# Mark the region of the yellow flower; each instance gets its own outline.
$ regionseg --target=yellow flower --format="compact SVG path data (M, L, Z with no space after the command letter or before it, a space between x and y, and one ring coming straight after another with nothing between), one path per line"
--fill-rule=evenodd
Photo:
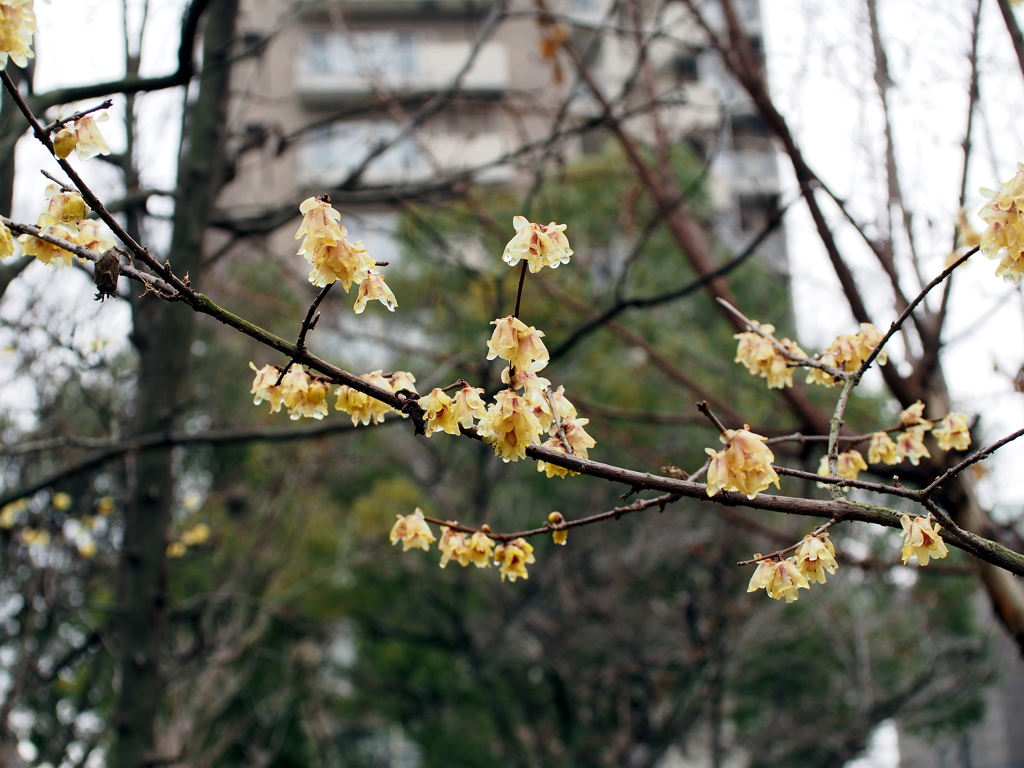
M1022 199L1024 195L1024 164L1018 164L1018 173L1003 185L997 193L983 188L981 192L992 199L977 214L990 226L982 233L980 249L989 258L1001 260L996 274L1008 282L1017 283L1024 272L1024 264L1020 261L1024 250L1024 222L1021 217Z
M479 421L478 432L484 441L493 447L495 454L500 456L506 462L526 458L526 446L538 443L542 429L536 417L529 408L524 398L512 390L502 390L496 394L495 401L488 410L487 415Z
M494 550L494 562L499 566L502 582L506 577L513 582L518 578L528 579L526 565L534 563L533 548L527 541L521 538L517 538L511 543L500 545Z
M58 511L66 511L72 507L72 498L68 493L60 492L53 495L51 502L52 506Z
M721 435L722 442L726 444L726 448L718 452L706 447L706 451L712 458L708 471L707 496L713 496L720 490L743 492L750 500L773 483L779 488L779 477L771 466L774 456L764 443L767 438L750 432L746 428L739 430L728 430Z
M97 501L95 507L97 514L105 516L110 515L114 511L115 505L113 497L109 496L104 496Z
M281 373L281 369L273 365L267 365L258 370L250 360L249 367L256 372L251 391L254 396L253 405L258 405L265 401L269 401L271 405L271 412L278 412L284 402L284 392L282 387L275 385Z
M515 216L512 221L517 234L506 245L502 259L511 266L515 266L520 260L525 258L532 273L537 273L545 266L556 268L561 264L568 263L573 252L570 248L568 241L563 233L567 225L559 225L554 222L544 225L532 223L522 216Z
M900 463L902 459L899 453L898 445L892 440L886 432L881 431L873 434L869 443L868 463L873 464L884 463L888 465L892 465Z
M456 435L460 434L460 429L456 413L451 407L452 399L439 388L435 388L425 397L419 399L418 404L424 409L426 422L425 433L427 437L437 431L443 431L449 434Z
M416 378L412 373L405 371L394 371L387 376L390 382L392 391L396 393L405 390L417 395L418 393L415 383Z
M49 242L27 234L23 234L18 237L23 253L34 257L43 263L48 265L53 264L57 269L72 265L73 256L71 252ZM41 227L45 234L61 238L70 241L78 235L77 227L73 230L69 224L56 223L51 225Z
M853 479L857 479L860 471L867 470L868 467L860 453L855 450L850 450L839 454L837 458L838 460L837 470L839 478ZM825 457L826 461L827 468L827 457Z
M390 540L393 546L399 541L403 541L403 552L407 551L412 548L419 548L425 551L429 551L430 546L436 539L429 527L420 508L416 508L413 514L405 516L397 515L397 520L390 533Z
M509 368L503 368L501 374L501 381L506 384L512 389L519 390L519 389L530 390L541 392L550 387L550 380L540 376L536 373L528 370L524 370L516 369L513 375L509 375Z
M79 234L70 240L75 243L84 247L98 254L103 253L116 245L115 239L105 231L101 223L91 219L85 219L79 223Z
M13 238L11 232L6 225L0 222L0 259L6 259L12 257L15 252Z
M308 237L301 248L311 252L321 243L335 245L345 237L345 230L340 226L341 214L331 207L329 196L323 195L305 199L300 205L300 212L304 215L303 220L294 238Z
M109 155L110 151L96 123L105 121L109 117L106 112L102 112L95 116L87 115L75 121L74 128L77 140L76 149L79 159L84 161L99 155Z
M0 508L0 528L5 529L9 529L14 526L20 514L29 508L28 500L23 498L7 504Z
M837 337L823 354L821 358L821 362L848 372L853 372L859 369L862 364L882 340L883 335L869 323L861 323L859 333L851 335L841 335ZM876 358L876 362L881 366L887 363L887 354L883 349ZM828 375L819 370L817 378Z
M798 568L808 579L812 583L826 583L825 571L832 575L838 567L835 557L835 551L827 533L817 537L807 535L795 551L795 559Z
M753 592L759 589L764 588L769 596L776 600L785 599L788 604L798 599L798 588L809 588L809 583L807 578L798 567L795 558L789 558L781 561L768 559L760 561L757 568L748 585L747 592Z
M45 193L48 198L47 207L37 221L39 227L45 227L60 223L71 225L72 230L77 235L77 223L87 217L89 213L89 209L81 195L77 192L63 191L56 185L49 185L46 189Z
M818 368L809 368L805 382L808 384L818 384L830 388L836 385L836 380L830 375L824 371ZM832 355L828 353L824 353L816 358L823 364L833 368L840 367L836 358Z
M919 425L923 427L923 431L931 430L933 425L931 421L923 419L923 413L925 406L922 401L918 400L911 406L899 413L899 419L902 426L915 426Z
M487 414L486 406L481 396L485 390L466 386L457 392L452 405L452 410L458 424L468 429L473 426L474 419L483 419Z
M955 449L963 452L971 445L971 439L968 421L966 415L959 413L951 413L939 421L939 425L933 429L932 434L936 439L941 449L947 451Z
M485 525L478 532L474 533L470 539L468 549L468 558L477 568L491 568L492 552L495 546L495 542L487 535L491 532L489 526Z
M550 354L541 340L545 333L531 326L527 326L519 319L511 315L504 318L494 320L491 324L496 326L491 338L487 343L488 351L487 360L499 357L508 361L517 370L537 372L546 367Z
M53 141L55 154L61 158L65 158L71 153L72 149L77 149L78 158L84 161L99 155L109 155L110 151L96 123L106 121L109 116L104 111L95 116L87 115L62 128L54 137Z
M340 280L347 292L353 283L360 284L368 277L370 272L376 266L376 261L367 254L361 241L350 244L345 237L346 227L340 226L341 236L335 244L325 240L314 240L309 248L311 238L306 239L297 253L304 256L314 268L308 276L309 282L320 288Z
M45 547L50 543L51 539L50 533L45 530L26 527L21 530L21 537L24 544L28 546L41 548Z
M568 537L568 529L559 529L552 532L553 540L556 545L565 545ZM548 517L548 522L554 525L560 525L565 523L565 518L559 511L552 511Z
M97 546L94 540L90 537L81 537L80 539L76 539L75 543L80 556L86 559L92 559L97 553Z
M182 533L180 540L187 546L194 546L205 543L209 538L211 534L211 530L207 524L199 523Z
M168 545L166 549L166 556L173 559L180 558L184 556L187 552L187 545L179 541L177 541Z
M328 406L326 400L330 384L324 380L310 376L308 372L300 365L293 365L282 379L279 389L283 395L283 404L288 408L291 419L296 420L302 417L310 417L320 420L328 413Z
M537 461L537 472L545 472L548 478L557 477L564 479L567 475L578 475L579 473L566 469L556 464L542 461ZM564 443L558 437L551 437L542 444L542 447L547 448L569 454Z
M380 272L375 269L370 269L367 275L360 283L359 290L354 307L355 314L361 314L364 310L367 302L371 300L379 300L388 310L393 312L397 306L397 301L393 293L385 282Z
M588 449L596 446L596 441L582 428L589 423L589 419L582 419L564 419L561 424L562 430L565 436L565 440L574 455L585 459L589 458L588 453Z
M6 67L8 56L20 67L28 67L28 58L35 56L31 48L33 35L35 31L35 19L33 5L33 0L1 0L0 5L0 68Z
M921 458L926 457L930 458L930 453L924 444L923 439L926 428L922 425L908 427L906 431L898 434L896 440L900 459L908 458L913 466L917 466Z
M765 338L754 331L733 335L739 341L735 361L746 366L752 375L758 375L766 379L769 388L793 387L793 365L786 357L778 352L774 346L771 338ZM783 339L779 344L794 356L807 357L806 353L791 339ZM772 324L758 325L762 332L771 336L776 329Z
M442 555L440 562L440 568L445 568L449 561L455 559L463 567L468 566L471 561L469 542L465 534L450 527L443 526L438 548Z
M903 530L900 535L905 538L902 550L902 561L904 565L916 554L920 566L928 566L929 558L940 559L945 558L948 554L948 549L939 535L941 528L938 524L932 525L928 517L918 516L912 520L909 515L904 514L901 519Z
M337 399L335 408L349 413L352 418L353 425L375 423L381 423L387 413L394 410L391 406L350 387L342 385L335 392ZM391 391L391 384L383 374L382 369L366 374L359 377L384 390Z

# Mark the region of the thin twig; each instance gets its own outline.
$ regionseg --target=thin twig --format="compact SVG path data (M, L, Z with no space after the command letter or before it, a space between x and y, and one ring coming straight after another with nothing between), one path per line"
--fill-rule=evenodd
M918 495L922 501L930 496L942 485L950 479L974 464L985 459L998 449L1024 435L1024 429L1021 429L980 450L949 469L920 491Z
M95 112L110 108L113 103L113 99L107 99L99 105L83 110L74 113L66 117L58 119L43 127L46 132L51 133L59 129L67 123L76 121L89 114Z
M789 552L794 551L802 544L802 540L784 549L779 550L747 560L737 562L736 565L741 566L747 566L764 560L773 559L780 559ZM812 537L816 537L820 536L835 524L841 521L839 518L833 518L827 522L813 529L808 535Z

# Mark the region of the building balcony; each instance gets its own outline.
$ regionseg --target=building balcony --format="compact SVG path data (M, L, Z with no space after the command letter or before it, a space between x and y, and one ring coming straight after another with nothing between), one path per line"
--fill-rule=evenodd
M350 99L384 93L423 94L441 90L449 86L469 58L472 47L471 41L443 41L433 38L427 33L392 31L368 32L345 34L312 31L307 34L303 54L296 59L295 90L307 106L322 107ZM460 83L460 91L479 94L497 94L506 89L510 83L508 57L504 42L488 41L477 52L472 66Z
M373 161L362 175L361 182L368 186L387 186L417 183L483 167L476 175L478 181L495 183L511 181L513 172L510 166L490 166L507 152L507 137L495 131L483 131L475 133L445 133L432 131L397 141ZM327 188L343 183L370 152L383 143L393 141L401 130L395 122L366 120L338 122L314 131L303 144L298 154L298 182L304 186Z

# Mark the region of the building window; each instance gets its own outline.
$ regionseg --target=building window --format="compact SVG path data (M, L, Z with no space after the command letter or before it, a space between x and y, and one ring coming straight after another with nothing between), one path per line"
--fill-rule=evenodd
M367 155L382 143L391 141L398 135L399 127L396 123L385 121L346 121L323 126L311 131L299 157L301 178L304 183L333 185L343 182L363 161ZM367 184L384 184L403 183L424 178L429 169L425 158L417 145L408 137L395 143L373 160L362 177Z
M730 124L732 139L732 148L737 151L769 151L771 147L770 132L760 115L749 113L730 116Z
M757 233L763 230L778 213L779 209L779 198L778 194L760 193L739 195L739 207L740 229L746 233Z
M417 70L417 55L416 34L410 31L388 31L344 33L309 31L306 35L304 58L305 71L309 74L351 76L379 76L410 75Z

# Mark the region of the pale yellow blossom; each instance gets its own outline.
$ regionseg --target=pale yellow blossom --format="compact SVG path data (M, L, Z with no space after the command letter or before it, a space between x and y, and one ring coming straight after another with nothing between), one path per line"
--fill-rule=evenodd
M435 542L436 538L431 531L420 508L416 508L413 514L403 516L397 515L397 520L390 533L390 540L393 546L399 541L403 541L403 552L413 548L419 548L425 551L429 551L431 543Z
M390 405L343 384L335 392L337 397L335 408L349 413L352 419L353 425L375 423L381 423L387 413L394 410ZM376 387L392 392L390 380L383 376L382 369L366 374L359 377Z
M568 475L578 475L579 473L571 471L553 463L542 461L537 461L537 472L545 472L548 478L557 477L564 478ZM542 447L561 452L570 455L563 441L557 437L552 437L542 443Z
M92 219L85 219L79 223L79 233L71 239L71 241L98 254L102 254L116 245L116 240L108 233L100 222Z
M14 256L15 252L13 237L11 232L7 226L0 222L0 259L6 259Z
M965 451L971 444L971 438L967 416L963 414L954 412L941 419L931 433L938 443L941 449L947 451L954 450Z
M443 525L438 548L441 553L440 567L444 569L450 560L455 559L463 567L468 566L471 562L469 541L465 533Z
M449 434L456 435L460 434L460 427L455 412L451 407L452 399L443 391L439 388L435 388L426 396L419 399L418 403L424 411L425 425L425 435L428 437L436 431L443 431Z
M747 332L733 335L739 340L735 362L742 363L752 374L765 378L769 388L778 388L793 387L793 363L773 345L775 326L768 324L757 326L768 338L754 332ZM778 342L790 354L800 357L807 357L806 353L794 342L788 338Z
M68 494L64 492L59 492L54 494L51 500L52 506L58 511L66 511L72 507L72 497Z
M900 463L902 459L900 455L898 446L885 431L881 431L873 434L869 443L868 462L872 464L884 463L888 465L894 465Z
M180 539L186 546L196 546L204 543L210 538L211 530L205 523L198 523L189 529L183 532Z
M916 555L920 566L927 566L930 558L937 559L945 558L948 554L948 549L939 534L941 527L937 524L933 526L928 517L920 516L913 518L905 514L901 519L903 530L900 535L905 538L902 550L902 561L904 566L912 556Z
M919 463L921 458L930 458L930 453L924 444L923 439L926 429L922 424L909 427L905 431L898 434L896 440L899 455L901 459L906 458L916 467Z
M532 326L528 326L512 315L494 320L491 324L497 326L487 343L489 360L499 357L508 361L517 370L538 372L548 364L549 354L541 339L545 334Z
M495 546L495 542L487 535L491 532L489 526L483 525L480 530L474 533L470 539L468 549L468 556L470 561L478 568L487 568L491 567L492 561L492 552Z
M933 425L931 421L923 419L923 413L925 406L923 402L918 399L915 403L899 413L899 419L902 426L922 426L924 431L931 430Z
M166 554L168 558L176 559L184 556L187 552L187 546L183 543L179 541L175 541L168 545L166 549Z
M53 138L55 154L61 158L66 158L74 148L77 152L78 158L84 161L99 155L110 155L110 150L96 123L105 121L110 118L106 112L101 112L96 115L90 114L82 117L70 124L65 125Z
M1024 222L1021 215L1024 205L1021 201L1024 196L1024 164L1018 164L1018 170L1014 177L1002 185L999 191L980 190L991 199L979 212L979 217L988 224L988 228L982 233L980 251L988 257L1001 260L996 274L1008 282L1016 284L1024 272Z
M797 548L794 554L797 566L811 583L826 583L825 573L834 574L838 566L835 557L835 550L827 533L816 537L807 535Z
M258 370L250 360L249 367L256 372L251 391L254 396L253 405L258 405L265 401L269 401L271 406L271 412L278 412L284 402L284 392L282 387L276 385L282 371L279 367L269 364Z
M502 582L506 577L513 583L517 578L528 579L526 565L534 563L533 548L525 539L517 538L513 542L497 546L494 552L494 562L499 566Z
M456 393L452 403L452 409L458 424L466 428L472 427L475 420L483 419L487 414L486 405L481 397L484 391L482 388L474 388L467 385Z
M760 561L757 568L748 585L747 592L753 592L759 589L764 588L769 596L778 600L785 599L788 604L798 599L798 589L810 587L807 577L798 568L795 557L780 561L771 559Z
M552 531L553 542L557 545L566 545L568 534L568 529L562 529L557 529ZM548 516L548 522L554 525L561 525L565 523L565 518L559 511L553 511Z
M493 447L495 453L505 461L515 461L525 458L527 446L538 443L542 431L540 423L530 409L525 399L513 390L502 390L496 394L495 401L488 410L487 415L479 421L478 432L484 441Z
M728 430L719 438L727 445L723 450L716 452L709 448L704 449L712 457L707 476L707 496L713 496L720 490L741 492L751 499L774 483L779 488L779 477L771 465L775 456L763 442L768 438L749 432L746 427L740 430Z
M538 273L545 265L555 269L561 264L568 263L573 252L564 233L567 225L559 225L554 222L544 225L532 223L522 216L515 216L512 222L517 234L507 243L502 259L511 266L515 266L522 259L526 259L531 273Z
M360 314L364 311L368 301L379 300L389 311L393 312L397 306L397 301L393 293L386 283L382 274L375 269L370 269L366 277L361 281L354 308L355 314Z
M36 22L32 0L1 0L0 5L0 68L5 67L9 57L20 67L27 67L29 58L34 56L31 46Z

